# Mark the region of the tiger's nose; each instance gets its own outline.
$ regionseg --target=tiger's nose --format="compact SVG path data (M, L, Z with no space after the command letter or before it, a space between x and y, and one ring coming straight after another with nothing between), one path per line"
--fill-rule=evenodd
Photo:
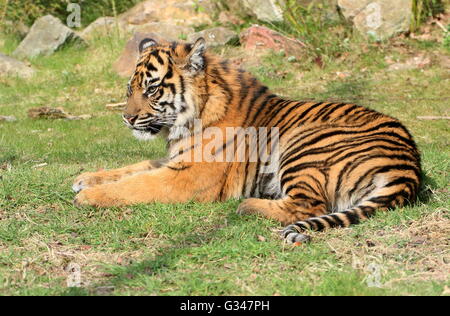
M134 124L136 121L138 117L136 114L136 116L134 115L129 115L125 114L124 116L123 114L123 117L126 121L132 125L134 125Z

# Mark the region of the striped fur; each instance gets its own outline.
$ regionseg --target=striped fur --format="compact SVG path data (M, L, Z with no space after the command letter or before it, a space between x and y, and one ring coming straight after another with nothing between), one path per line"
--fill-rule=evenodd
M183 202L193 199L200 201L222 201L233 198L246 198L238 210L238 214L258 214L278 221L287 226L282 235L289 242L303 242L308 240L305 231L349 226L369 218L378 210L386 210L402 206L416 199L420 183L420 155L410 134L398 120L356 104L324 102L301 102L284 99L274 94L250 74L206 52L204 39L192 44L150 42L142 53L135 73L129 83L127 107L123 119L138 138L149 139L163 130L168 130L169 159L155 167L150 163L143 163L117 170L82 175L75 182L74 189L81 190L75 204L101 206L124 205L157 201L170 203ZM193 128L194 119L201 119L204 127L215 127L223 131L228 127L278 127L280 135L280 158L277 165L264 173L260 171L265 167L261 161L228 162L185 162L179 159L182 155L191 155L196 146L207 143L206 139L194 140L193 135L182 132ZM236 145L236 139L227 140L223 147Z

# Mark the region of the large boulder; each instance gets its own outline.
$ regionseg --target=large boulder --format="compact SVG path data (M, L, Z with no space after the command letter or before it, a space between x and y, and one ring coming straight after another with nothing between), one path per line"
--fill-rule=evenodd
M338 0L338 4L342 11L345 17L353 22L356 29L363 34L376 40L383 40L400 33L408 31L410 28L412 16L412 0Z
M4 55L0 53L0 77L11 76L16 76L22 78L28 78L32 76L35 72L32 68L23 62L17 60L8 56Z
M128 11L119 16L120 21L126 24L137 25L146 24L150 22L169 22L173 24L192 26L206 24L208 24L212 22L208 14L207 14L201 10L196 9L196 2L188 0L148 0L138 4Z
M33 25L24 40L20 44L13 54L14 56L31 58L40 55L50 55L63 46L69 43L80 43L84 42L76 33L66 26L58 19L50 15L48 15L38 19Z
M306 48L306 45L302 42L296 39L287 37L278 32L262 26L254 25L240 34L240 42L246 51L253 51L270 49L278 52L282 51L286 55L294 56L299 58L303 55Z
M135 32L131 39L127 42L125 49L117 61L113 65L114 70L121 76L128 77L134 72L137 60L139 56L139 45L143 39L148 38L156 39L156 41L163 42L177 41L183 38L187 38L191 33L194 33L194 29L186 26L173 25L165 22L151 22L146 24L138 26L133 26L132 29Z
M138 58L139 58L139 46L142 41L147 38L151 38L157 41L161 41L164 40L156 34L152 33L135 33L131 39L127 43L125 48L123 52L117 61L113 65L114 71L118 73L122 77L130 77L135 70Z
M223 27L218 27L214 28L208 29L192 34L188 37L188 41L193 42L199 38L202 37L206 39L208 46L215 47L233 43L234 42L238 42L239 38L238 34L233 31Z

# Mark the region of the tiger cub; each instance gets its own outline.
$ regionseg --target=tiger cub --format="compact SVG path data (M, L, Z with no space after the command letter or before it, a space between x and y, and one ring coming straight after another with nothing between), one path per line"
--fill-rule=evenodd
M74 203L79 206L111 207L153 202L178 203L193 200L201 202L221 201L244 198L237 211L240 214L258 214L288 225L282 233L287 242L304 242L310 239L304 231L349 226L369 218L378 210L382 211L403 206L417 198L421 176L420 156L413 138L405 127L396 119L355 104L326 102L301 102L284 99L274 94L249 73L207 52L205 40L201 38L192 44L145 39L140 45L141 54L128 87L128 100L122 119L138 139L148 140L163 132L168 141L169 157L159 161L146 161L119 169L82 174L74 181L73 190L78 193ZM263 138L267 140L266 152L273 156L278 152L277 159L251 159L251 154L259 151L253 147ZM243 130L245 135L225 136L212 147L212 135L226 134L232 128ZM256 134L256 142L252 142L249 131L265 130L275 131L275 140ZM244 148L240 158L232 149ZM227 152L227 159L216 159Z

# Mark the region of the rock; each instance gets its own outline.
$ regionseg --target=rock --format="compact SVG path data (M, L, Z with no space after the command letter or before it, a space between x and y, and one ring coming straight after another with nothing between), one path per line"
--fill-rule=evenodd
M340 7L341 11L346 18L350 20L352 20L364 10L370 2L373 2L373 0L338 0L338 6Z
M127 24L136 25L140 25L152 22L169 22L181 25L189 26L193 26L205 24L209 24L212 22L210 17L206 13L196 9L196 1L176 0L148 0L138 4L128 11L119 16L119 20Z
M23 62L17 60L8 56L4 55L0 53L0 77L7 76L16 76L22 78L28 78L32 76L35 72L32 68Z
M186 26L176 25L166 22L152 22L141 25L132 27L132 31L139 33L154 33L160 38L170 41L185 39L191 34L195 32L194 28Z
M363 34L376 40L383 40L400 33L409 31L412 17L412 0L338 0L338 4L342 11L345 17L353 22L356 29Z
M0 116L0 122L3 121L9 122L13 122L17 121L17 118L13 116Z
M208 29L192 34L188 37L188 41L195 42L198 38L202 37L206 39L207 45L211 47L215 47L229 44L235 42L239 42L239 37L237 33L226 28L222 27L218 27L214 28Z
M109 36L118 32L128 32L127 25L123 24L117 19L113 17L101 17L93 22L81 32L80 31L79 35L84 41L89 41L97 37L105 36Z
M283 12L279 5L277 0L242 0L242 4L250 11L260 20L266 22L283 22Z
M241 43L247 51L252 51L264 49L271 49L278 52L282 52L286 56L288 55L297 57L298 58L302 56L305 50L306 45L297 39L286 37L279 33L275 31L268 28L261 26L255 25L241 33L240 39Z
M125 77L131 76L135 70L136 62L139 56L139 45L144 38L151 38L161 42L168 42L181 39L187 37L194 32L194 29L190 27L174 25L164 22L154 22L134 27L135 32L133 36L127 43L125 48L118 60L114 63L113 68L120 76Z
M13 54L14 56L31 58L40 55L50 55L63 46L70 43L83 43L84 41L73 31L67 27L58 19L50 15L47 15L36 20L30 31Z
M136 63L139 56L139 45L144 39L149 38L155 39L157 41L162 41L164 40L154 33L142 33L137 32L133 36L127 43L125 48L118 60L114 63L113 68L120 76L125 77L130 77L133 73L136 67Z

